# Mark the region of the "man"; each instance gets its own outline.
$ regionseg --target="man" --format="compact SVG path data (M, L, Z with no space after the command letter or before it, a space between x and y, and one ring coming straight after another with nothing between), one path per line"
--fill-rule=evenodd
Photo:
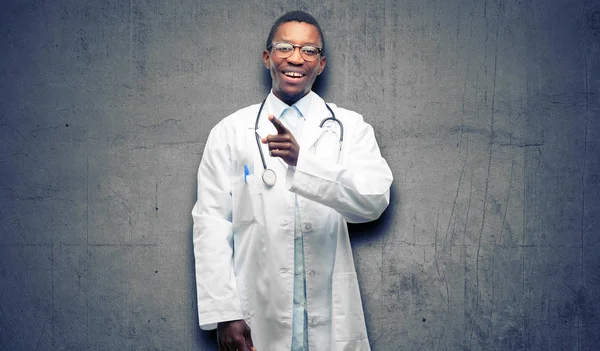
M198 199L192 212L194 223L194 242L199 320L202 329L217 329L217 337L220 350L330 350L369 350L360 296L348 235L346 222L364 222L377 219L389 203L389 188L392 181L391 171L381 155L371 127L357 113L325 103L311 88L316 78L325 69L326 59L323 53L324 37L316 20L306 12L294 11L280 17L271 29L262 59L272 78L272 91L262 103L239 110L218 123L210 133L198 172Z

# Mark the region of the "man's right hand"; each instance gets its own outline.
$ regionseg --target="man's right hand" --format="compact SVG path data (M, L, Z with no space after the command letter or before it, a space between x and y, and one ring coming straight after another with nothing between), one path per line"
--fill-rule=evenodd
M217 339L219 351L244 351L246 345L250 351L256 351L253 345L250 328L244 320L236 320L232 321L220 322L217 325Z

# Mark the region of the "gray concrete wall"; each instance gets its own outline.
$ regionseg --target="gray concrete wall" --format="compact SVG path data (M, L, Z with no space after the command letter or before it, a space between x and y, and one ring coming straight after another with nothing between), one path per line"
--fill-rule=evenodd
M354 251L373 350L600 350L600 146L600 2L589 0L527 0L275 1L250 2L234 1L24 1L8 0L0 4L0 350L214 350L214 336L197 329L190 212L195 198L195 174L210 127L238 108L261 101L271 85L259 59L269 27L285 10L307 9L320 20L326 34L328 65L317 89L327 100L362 113L375 129L382 151L395 174L391 205L380 221L352 227Z

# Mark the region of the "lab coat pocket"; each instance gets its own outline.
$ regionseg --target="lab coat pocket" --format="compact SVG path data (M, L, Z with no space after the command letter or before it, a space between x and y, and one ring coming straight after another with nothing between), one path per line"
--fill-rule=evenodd
M333 278L333 311L332 309L335 341L340 342L367 339L366 326L365 326L362 306L356 273L352 272L346 273L334 273Z
M252 174L238 177L234 180L232 186L232 222L234 227L245 226L249 224L259 222L262 211L257 207L260 207L262 203L262 182L259 176Z

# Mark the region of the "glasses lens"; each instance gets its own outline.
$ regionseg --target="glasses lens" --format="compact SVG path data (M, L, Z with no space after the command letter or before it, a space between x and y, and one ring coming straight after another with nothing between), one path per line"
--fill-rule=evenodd
M303 46L301 49L301 55L305 60L310 61L314 61L317 57L319 53L319 51L317 47L311 46Z
M282 58L286 58L292 55L294 48L291 44L287 43L275 43L273 48L278 57Z

